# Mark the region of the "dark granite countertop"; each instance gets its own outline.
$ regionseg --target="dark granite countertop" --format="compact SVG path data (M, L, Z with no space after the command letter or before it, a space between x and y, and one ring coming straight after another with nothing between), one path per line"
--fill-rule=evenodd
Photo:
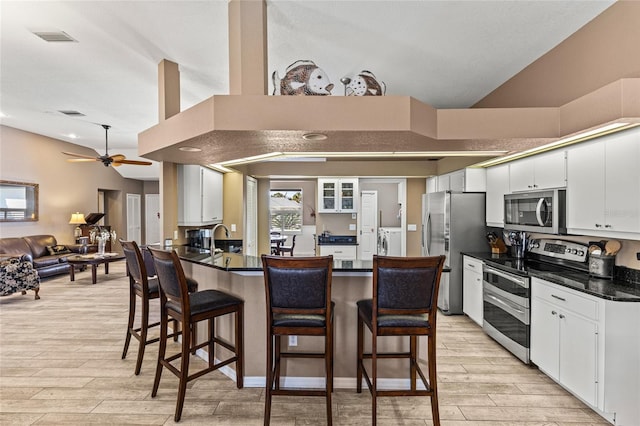
M210 251L206 249L201 249L184 246L163 247L166 249L174 249L182 260L223 270L239 272L246 271L257 271L262 272L262 262L260 257L226 252L218 253L212 258ZM372 272L373 264L371 260L336 260L334 262L334 272ZM443 272L449 272L450 268L445 268Z
M494 254L486 252L474 253L462 253L483 261L488 265L516 274L539 278L558 285L569 288L604 299L623 302L640 302L640 286L617 279L604 279L592 277L586 272L576 271L536 262L530 262L517 259L505 254Z

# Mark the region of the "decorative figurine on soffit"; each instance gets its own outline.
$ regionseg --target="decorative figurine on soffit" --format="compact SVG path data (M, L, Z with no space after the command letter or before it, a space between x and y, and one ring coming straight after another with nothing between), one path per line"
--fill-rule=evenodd
M352 79L345 78L341 80L345 86L345 95L350 96L384 96L386 91L386 86L384 82L378 80L372 72L363 69L357 76Z
M308 60L299 60L291 64L286 70L285 75L281 80L276 70L272 74L274 89L273 95L311 95L322 96L331 95L331 91L335 85L330 81L326 73L312 61Z

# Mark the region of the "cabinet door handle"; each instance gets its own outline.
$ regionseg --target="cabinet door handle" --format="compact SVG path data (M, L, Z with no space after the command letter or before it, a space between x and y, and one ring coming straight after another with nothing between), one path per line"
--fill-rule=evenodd
M605 228L611 228L612 226L608 224L607 225L606 223Z
M553 315L557 315L557 312L554 310L552 310L551 313Z
M566 299L556 295L552 294L551 295L552 297L562 301L566 301Z
M559 316L560 319L564 319L565 317L565 315L561 314Z
M603 226L600 224L596 223L595 226L596 228L600 228Z

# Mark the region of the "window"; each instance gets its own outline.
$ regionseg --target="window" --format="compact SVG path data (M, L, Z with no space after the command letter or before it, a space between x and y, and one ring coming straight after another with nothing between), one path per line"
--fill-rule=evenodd
M303 211L302 189L272 189L270 192L270 228L271 232L292 233L300 233L302 229L302 215Z
M0 181L0 222L17 221L38 221L38 184L7 181Z

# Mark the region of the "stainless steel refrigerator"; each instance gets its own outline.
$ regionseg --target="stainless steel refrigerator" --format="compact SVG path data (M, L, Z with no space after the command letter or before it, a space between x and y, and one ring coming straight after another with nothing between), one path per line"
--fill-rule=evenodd
M446 255L446 268L450 268L450 272L442 274L438 299L438 306L444 314L463 314L462 281L463 268L462 263L462 252L471 252L486 251L485 226L485 193L468 193L445 191L422 195L422 256Z

